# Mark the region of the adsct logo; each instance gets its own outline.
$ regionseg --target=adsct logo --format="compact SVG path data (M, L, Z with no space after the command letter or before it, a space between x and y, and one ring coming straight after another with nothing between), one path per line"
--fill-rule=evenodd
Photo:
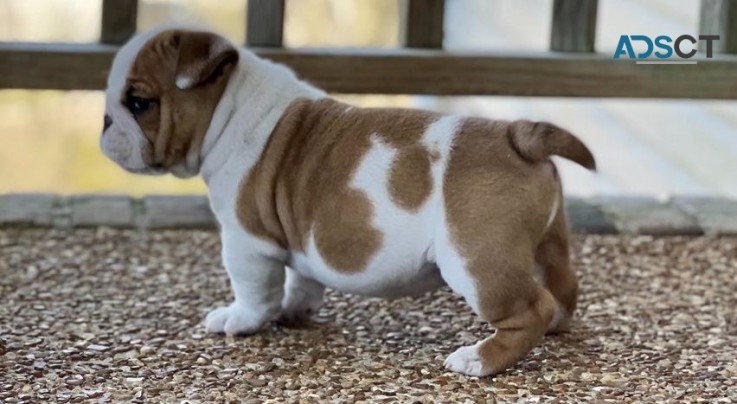
M699 35L698 39L691 35L685 34L674 39L666 35L662 35L658 36L653 39L645 35L622 35L619 40L613 59L619 59L625 56L630 59L635 60L637 64L697 64L696 60L690 60L697 52L697 46L700 41L704 41L706 58L712 58L713 54L713 43L721 38L719 35ZM639 44L645 44L645 51L639 53L635 53L633 44ZM655 59L649 58L654 55Z

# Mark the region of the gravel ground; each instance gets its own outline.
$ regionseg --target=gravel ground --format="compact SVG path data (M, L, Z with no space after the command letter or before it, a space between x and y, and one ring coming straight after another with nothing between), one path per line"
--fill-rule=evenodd
M514 368L496 377L479 379L446 372L441 365L444 357L461 344L469 344L488 335L488 327L475 319L459 299L445 290L415 300L403 299L390 302L332 293L313 325L301 330L271 326L256 336L234 338L206 335L201 320L208 310L229 301L230 293L224 271L220 269L218 235L208 231L141 232L91 229L73 231L0 229L0 402L79 401L189 402L285 400L294 402L357 401L479 402L502 401L670 401L735 402L737 393L737 239L592 236L575 238L575 253L582 286L579 315L570 334L550 337Z

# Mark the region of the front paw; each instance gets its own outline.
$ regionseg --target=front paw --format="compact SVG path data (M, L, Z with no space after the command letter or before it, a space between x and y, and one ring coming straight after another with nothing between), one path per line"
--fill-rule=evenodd
M208 332L215 333L224 333L228 335L245 335L254 333L260 329L268 320L268 316L260 315L256 313L244 306L234 303L230 305L213 310L205 317L205 325Z

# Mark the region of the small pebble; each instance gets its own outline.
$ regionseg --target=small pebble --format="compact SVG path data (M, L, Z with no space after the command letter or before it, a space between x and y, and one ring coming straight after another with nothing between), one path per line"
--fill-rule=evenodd
M67 385L76 386L83 384L84 380L82 376L77 375L72 377L71 377L64 380Z

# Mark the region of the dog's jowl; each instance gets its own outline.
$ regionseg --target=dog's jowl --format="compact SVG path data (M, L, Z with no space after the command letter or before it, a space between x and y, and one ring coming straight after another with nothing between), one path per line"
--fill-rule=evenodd
M363 295L394 297L420 294L447 284L456 293L462 295L473 310L496 329L494 334L472 346L462 347L446 358L445 367L464 374L480 376L498 373L526 355L547 333L566 329L576 305L577 280L570 266L566 225L560 180L549 156L556 154L594 170L594 160L588 149L570 133L549 123L524 121L498 121L443 115L418 110L357 108L332 100L325 93L298 79L288 68L262 59L213 33L169 26L136 36L117 53L108 81L105 126L100 145L107 156L130 172L146 174L202 175L207 184L212 208L222 229L223 259L236 298L229 306L214 309L205 320L208 331L231 334L251 334L273 319L303 320L320 307L325 286Z

